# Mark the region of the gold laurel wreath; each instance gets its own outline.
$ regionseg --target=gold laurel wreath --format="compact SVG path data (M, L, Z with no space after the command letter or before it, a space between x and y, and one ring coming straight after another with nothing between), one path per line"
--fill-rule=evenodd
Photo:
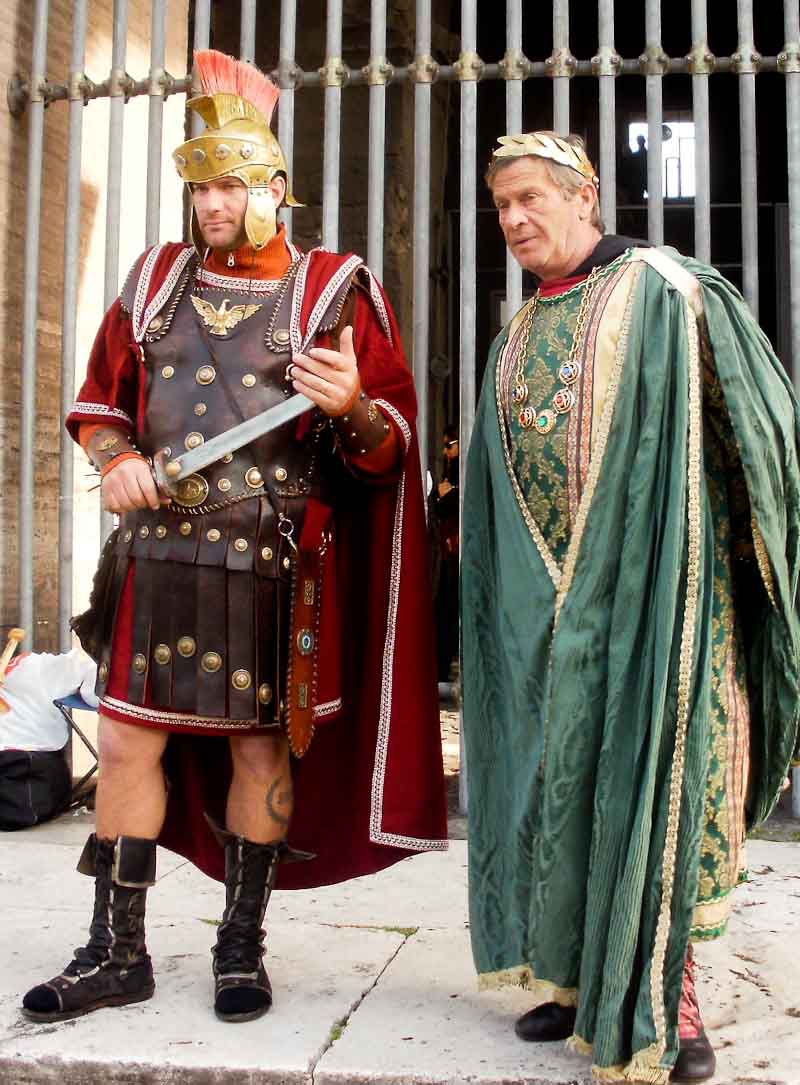
M515 135L505 135L498 138L500 146L494 150L493 157L498 158L530 155L545 158L574 169L595 186L599 188L599 179L586 153L580 148L559 137L554 137L541 133L534 132Z

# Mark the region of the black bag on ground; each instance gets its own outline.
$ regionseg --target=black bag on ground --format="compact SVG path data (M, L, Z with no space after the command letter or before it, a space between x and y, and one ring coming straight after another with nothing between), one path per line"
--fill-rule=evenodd
M69 803L71 791L71 780L64 749L53 751L29 751L9 749L0 751L0 830L16 830L30 827L54 817L63 811Z

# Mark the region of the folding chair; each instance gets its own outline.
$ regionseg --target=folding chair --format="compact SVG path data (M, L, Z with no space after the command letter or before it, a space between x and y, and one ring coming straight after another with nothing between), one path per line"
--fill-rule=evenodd
M68 744L67 751L68 762L71 770L72 766L72 743L76 734L94 759L93 765L72 788L70 806L79 798L85 798L95 789L96 783L84 793L83 789L85 785L98 770L98 753L94 746L75 721L73 714L73 710L97 711L81 697L79 693L75 692L64 697L55 699L53 703L58 708L68 725L71 740Z

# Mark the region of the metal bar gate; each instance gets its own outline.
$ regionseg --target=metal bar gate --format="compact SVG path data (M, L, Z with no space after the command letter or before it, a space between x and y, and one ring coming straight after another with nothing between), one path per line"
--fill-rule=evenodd
M708 46L707 0L691 0L688 56L670 57L663 50L660 0L646 0L643 54L625 59L615 50L615 0L597 0L597 45L595 55L578 59L570 52L570 0L552 0L552 54L531 60L522 53L523 17L531 8L520 0L506 0L504 57L487 63L478 54L478 2L461 0L461 54L450 63L438 63L432 54L432 0L417 0L413 62L393 68L387 59L387 27L392 5L385 0L362 0L370 21L370 59L363 68L348 67L343 58L343 0L327 0L324 55L317 70L302 70L297 66L298 0L281 0L278 61L274 77L283 90L277 131L291 171L295 144L295 98L307 88L322 89L324 104L322 243L336 249L340 235L342 95L355 86L369 86L367 257L378 276L383 268L387 85L413 85L413 370L419 396L421 448L429 449L428 385L430 348L431 188L432 94L436 83L455 83L460 87L459 204L458 338L461 444L466 451L472 429L476 391L477 176L477 123L480 82L505 81L505 132L523 129L523 91L535 96L552 84L552 127L563 134L570 130L572 80L597 81L602 216L612 232L617 220L615 83L618 77L636 75L644 81L648 138L647 229L650 241L663 242L662 141L664 80L674 75L690 76L695 140L694 240L696 257L708 262L711 250L710 80L725 75L738 79L741 152L741 229L744 295L757 315L759 302L756 113L757 75L780 72L786 91L791 340L796 382L800 388L800 29L797 0L784 0L784 47L777 56L759 56L754 45L754 0L737 0L737 50L732 56L713 57ZM166 98L193 92L192 73L176 79L165 70L166 0L151 2L150 67L139 79L125 71L130 0L114 0L112 42L107 79L93 84L84 72L87 35L92 16L90 0L35 0L30 77L8 86L12 113L28 112L28 163L20 417L19 608L17 624L34 629L34 468L37 362L37 315L40 299L40 228L46 107L67 103L69 122L63 271L62 416L68 411L74 393L81 201L81 144L85 106L98 99L109 99L104 302L109 306L119 290L121 195L126 105L141 95L150 99L144 242L150 245L158 239L161 191L162 125ZM65 438L60 451L59 626L62 649L70 645L69 617L73 610L73 477L71 453ZM69 70L58 83L47 79L48 23L72 8L72 46ZM257 0L240 0L240 56L253 61L260 32ZM208 47L211 33L212 0L195 0L192 6L195 49ZM504 283L509 315L522 303L522 279L519 267L508 258ZM291 211L281 215L291 233Z

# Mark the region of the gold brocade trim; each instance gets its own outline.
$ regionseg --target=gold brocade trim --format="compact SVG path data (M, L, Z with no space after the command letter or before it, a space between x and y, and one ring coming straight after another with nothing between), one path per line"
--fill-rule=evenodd
M757 561L766 592L773 607L777 610L777 605L774 590L774 582L771 565L765 542L755 518L755 514L751 512L751 525L754 547Z
M591 1056L593 1051L593 1045L577 1034L574 1034L566 1040L566 1049L570 1052L585 1056Z
M608 384L606 397L586 480L568 547L560 580L558 584L555 606L554 629L557 625L561 609L572 582L592 500L599 479L612 422L624 366L637 283L642 270L639 265L633 272L634 278L629 292L621 325L613 367Z
M670 782L669 806L662 867L662 899L657 923L651 967L651 1000L657 1040L647 1051L652 1053L652 1062L660 1060L666 1048L666 1026L664 1002L664 967L670 928L685 759L685 744L688 725L699 588L700 550L702 528L700 492L702 441L700 350L697 323L689 302L685 298L684 307L688 339L688 391L689 407L687 529L688 534L687 579L679 664L675 743ZM629 1066L633 1066L643 1053L639 1052ZM644 1081L661 1082L661 1078L653 1077Z
M554 1002L561 1006L570 1007L578 1006L578 988L566 988L560 987L549 981L536 978L531 967L527 965L521 965L490 973L484 973L478 976L478 991L495 990L511 986L517 987L530 991L536 1000L536 1006L548 1002Z
M561 577L561 573L539 527L536 523L525 500L516 477L509 450L509 437L503 404L501 375L503 359L513 340L516 328L512 327L509 331L507 342L497 361L495 371L495 392L499 431L507 473L516 499L525 523L554 586L558 588ZM515 316L515 322L522 318L528 309L535 301L535 297ZM523 336L517 349L525 351L527 343Z
M692 921L692 929L698 931L701 938L705 932L712 931L727 923L732 909L732 901L731 897L732 889L728 889L725 893L714 899L700 903L695 906Z

